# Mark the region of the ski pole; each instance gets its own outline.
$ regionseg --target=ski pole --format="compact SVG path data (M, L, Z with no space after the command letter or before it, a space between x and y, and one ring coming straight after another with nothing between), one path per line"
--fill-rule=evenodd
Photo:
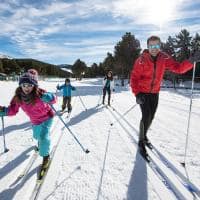
M102 97L102 93L101 95L100 93L99 98L97 106L101 105L100 104L100 102Z
M101 95L100 93L99 98L97 106L101 105L100 104L100 102L103 96L103 87L101 90Z
M6 147L6 143L4 129L4 120L3 116L1 116L2 122L2 132L4 145L4 153L8 152L10 150Z
M58 96L58 89L56 89L55 95Z
M82 104L86 111L87 111L87 109L84 103L83 102L81 97L79 95L79 98Z
M87 109L85 105L82 100L82 99L77 91L77 94L81 102L81 103L86 111L87 111Z
M191 92L190 101L189 112L188 121L187 128L187 132L185 146L184 162L182 163L181 163L185 168L187 154L188 140L189 136L190 122L191 114L192 104L193 94L194 82L196 67L196 60L194 63L193 72L192 81Z
M115 95L114 94L115 90L113 88L112 90L112 94L113 92L112 97L112 101L113 103L115 98L114 97Z
M136 107L137 103L135 104L130 108L123 114L121 114L121 116L109 125L113 126L113 124L117 123L119 121L123 118L126 116L124 115L127 115L132 109Z
M82 144L81 144L77 138L69 128L60 115L58 115L56 110L53 105L50 104L51 108L55 111L56 114L64 125L65 127L73 137L77 143L78 143L81 148L85 153L89 153L90 151L89 150L84 148Z

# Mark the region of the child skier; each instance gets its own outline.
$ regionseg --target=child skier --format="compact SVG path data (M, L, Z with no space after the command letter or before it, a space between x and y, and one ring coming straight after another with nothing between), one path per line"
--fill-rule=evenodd
M20 107L29 117L32 124L33 136L38 142L39 155L43 157L43 163L42 161L41 171L47 168L49 163L50 139L50 128L52 124L54 113L49 104L52 104L56 102L56 99L54 95L38 87L38 72L34 69L30 69L20 77L19 82L19 87L16 88L15 94L11 101L10 105L8 107L4 107L0 106L0 116L11 116L16 115Z
M108 94L108 106L110 106L111 92L112 89L114 92L114 83L112 71L108 71L108 72L103 81L103 99L102 104L106 103L105 102L106 91Z
M71 79L66 78L65 80L65 84L61 85L62 86L57 85L57 89L60 90L62 90L63 94L63 101L61 113L62 111L63 113L66 107L67 104L68 113L70 113L72 109L71 102L72 97L71 96L71 92L72 90L76 90L76 88L75 87L71 85L70 80Z

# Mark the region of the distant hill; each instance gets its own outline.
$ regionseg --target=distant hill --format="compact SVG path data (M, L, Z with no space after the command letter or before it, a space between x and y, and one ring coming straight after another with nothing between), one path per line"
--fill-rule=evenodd
M43 62L38 60L26 58L18 59L12 58L8 56L0 54L0 73L4 73L9 75L14 74L18 74L18 75L31 68L33 68L37 70L40 75L47 76L68 77L70 76L70 72L67 71L56 65L51 64Z
M66 64L61 64L56 66L59 66L57 67L70 69L72 68L72 65Z
M14 59L12 57L2 54L0 54L0 59L6 58L9 59Z
M56 66L58 66L58 67L64 71L68 72L72 74L72 65L66 64L61 64Z

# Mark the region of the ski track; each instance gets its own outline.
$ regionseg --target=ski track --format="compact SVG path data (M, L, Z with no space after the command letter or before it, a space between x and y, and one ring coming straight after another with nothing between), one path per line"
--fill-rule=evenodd
M56 116L52 128L52 141L56 141L60 134L63 134L62 139L57 149L49 170L40 192L38 199L59 200L90 200L94 199L99 200L128 200L137 199L144 200L149 199L154 200L161 199L165 199L163 194L168 195L169 199L176 199L162 184L158 178L149 168L138 153L132 139L126 135L131 132L135 135L134 130L130 130L125 122L119 121L111 127L110 124L116 120L104 106L95 106L99 100L99 95L80 96L88 109L86 112L78 96L72 98L73 110L69 120L64 113L62 117L72 131L84 147L90 150L90 154L85 154ZM33 144L31 128L28 122L21 126L20 120L22 115L27 119L21 111L18 116L6 120L5 126L9 128L9 124L19 124L19 129L13 134L15 130L7 128L6 138L9 143L10 152L0 156L0 179L4 183L0 190L0 199L4 200L17 199L15 200L29 199L30 195L35 183L37 169L41 161L40 156L35 162L24 180L14 185L15 179L20 174L27 162L25 158L30 157L31 151L27 151L23 158L21 153L26 151ZM182 121L187 120L187 110L186 106L178 108L172 105L174 103L165 101L159 105L156 117L149 132L153 137L152 142L156 141L162 150L166 151L174 157L173 153L175 148L176 153L175 158L179 160L183 159L183 150L184 140L179 144L180 139L179 132L174 129L168 131L166 122L163 117L159 117L166 107L165 114L167 119L179 117L177 127L182 125ZM195 182L199 183L200 177L199 168L200 164L197 157L193 158L193 154L199 154L197 136L190 138L190 145L195 146L188 154L187 168L190 173L191 169L198 177L190 176ZM122 113L127 111L134 103L134 99L131 95L130 91L124 91L121 93L114 93L111 102ZM141 114L138 106L126 115L125 119L136 127L138 127ZM79 83L73 82L80 87L80 94L90 93L94 93L91 86L92 82L83 81ZM174 95L173 100L180 101L185 97L165 92L160 95L167 96ZM166 141L166 135L162 140L162 134L159 130L174 136L173 141ZM58 111L62 103L62 98L58 96L58 104L55 105ZM200 114L197 112L190 113L197 115L192 118L195 121ZM49 83L43 82L50 88L57 82L48 84ZM123 100L123 96L127 97L127 105ZM20 144L15 145L15 139ZM168 120L169 123L173 123L173 120ZM180 130L180 134L185 135ZM22 138L20 143L19 136ZM139 172L145 172L143 175ZM16 160L19 156L20 160ZM88 86L91 87L88 91ZM122 127L119 122L123 125Z
M178 187L180 188L184 186L178 181L177 183L177 179L173 179L173 174L171 170L168 170L168 168L164 163L156 158L156 157L154 158L158 160L156 161L159 161L159 165L157 165L158 162L156 164L156 168L158 168L161 173L165 176L167 181L168 181L170 185L168 186L172 187L173 191L175 191L175 194L179 196L176 197L179 199L184 199L182 198L189 199L193 198L193 194L192 193L192 197L189 197L191 194L187 189L183 188L180 190L184 193L181 193L176 187L176 185L180 185ZM163 172L167 169L168 171L168 173L167 177L164 172L164 175ZM134 137L130 135L131 134L126 131L130 137L130 139L134 138ZM117 113L119 112L115 110L117 109L112 109L116 111L110 111L114 113L117 112ZM120 124L125 131L124 125L123 127L121 123ZM172 180L176 182L176 183L171 182ZM128 123L129 126L129 122L127 121L125 122ZM177 177L179 181L179 179L181 177ZM172 178L171 180L170 180L169 176L170 177ZM150 153L154 156L151 152ZM154 159L153 162L154 164ZM164 167L165 169L162 168ZM187 179L186 177L185 179ZM114 117L114 114L113 115ZM132 126L131 127L132 129Z
M165 151L173 157L175 156L178 162L183 162L184 158L184 153L186 134L188 112L184 117L174 109L169 109L168 105L163 105L163 98L167 96L172 95L170 92L161 92L160 97L161 97L159 101L158 109L156 113L155 118L148 132L148 135L151 141L154 143L156 142L157 146L163 150L161 151ZM198 157L200 157L199 145L199 123L195 123L199 119L191 114L190 129L189 136L187 156L186 162L186 166L190 179L194 181L196 185L200 185L200 167L200 163ZM125 118L127 119L131 119L131 122L135 127L139 128L139 120L141 116L139 106L128 114ZM122 110L127 110L127 106L121 107L121 98L116 98L115 104ZM181 102L185 101L184 97L177 95L177 99L181 100ZM179 120L174 120L174 116L177 116ZM126 92L127 96L129 96L131 92ZM134 115L139 111L139 119L138 115ZM193 175L192 171L194 170L196 175ZM199 156L193 156L198 154Z
M129 185L131 188L130 193L128 189L127 199L153 199L153 197L156 199L163 199L162 195L160 195L158 191L163 190L163 184L161 187L157 187L152 181L151 179L152 177L156 178L159 183L160 181L156 175L150 171L148 166L146 166L146 163L138 152L137 152L135 156L137 158L133 165L136 165L136 161L137 161L138 163L138 159L141 166L139 168L143 168L143 171L140 172L140 169L139 172L138 171L138 167L134 166L135 170L132 172L132 176L135 177L135 178L131 178ZM121 121L117 126L120 130L119 133L118 132L120 138L126 146L130 153L134 155L135 153L133 150L137 146L133 144L132 140L133 139L129 140L126 135L128 130ZM145 190L146 185L147 183L149 188L151 185L151 190L153 193L150 192L146 193L146 188ZM142 184L144 188L143 189L143 190L138 193L138 188L137 184L140 185ZM169 194L165 196L169 196L167 198L174 198L174 196L172 197L172 194ZM113 120L117 120L113 116L112 114ZM141 172L145 173L144 175L140 174ZM151 175L148 178L147 174ZM164 185L164 189L167 190L165 186ZM137 173L139 174L139 176L134 174L138 174ZM149 180L148 181L148 182L145 181ZM136 179L136 183L135 180L135 179ZM125 132L125 136L124 134ZM138 157L139 155L139 159Z
M125 186L122 190L123 182L129 180L129 173L131 173L132 165L129 170L129 171L125 180L123 174L124 174L123 169L127 164L125 162L127 158L122 162L122 159L118 159L124 157L124 152L128 156L133 160L134 158L130 152L128 153L126 145L121 140L116 138L117 134L111 130L110 133L108 152L106 152L107 158L105 162L105 167L102 166L103 160L105 153L106 139L108 135L108 129L110 129L110 121L103 122L106 124L107 122L107 127L103 127L103 130L99 130L92 126L90 121L88 118L88 124L83 123L83 127L80 123L80 125L82 128L87 130L87 133L90 139L90 143L95 146L88 149L94 149L91 151L91 155L84 155L79 149L75 151L74 147L72 151L67 150L67 152L77 151L72 158L74 169L77 163L77 165L81 163L81 170L76 172L73 176L73 180L69 179L65 181L66 188L64 190L64 194L60 195L62 191L61 187L58 192L54 191L54 199L57 194L57 199L60 196L64 199L126 199L126 192L127 188ZM96 115L103 115L100 119L105 118L105 114L103 110ZM90 169L90 162L94 162L93 169ZM93 180L91 180L91 177L96 180L95 185L92 185ZM101 176L103 176L101 185L99 182ZM69 161L65 165L67 166L69 162L72 166L72 161ZM114 178L107 178L107 174ZM104 145L102 145L102 135L103 137ZM99 194L96 193L97 189L100 191ZM124 191L124 195L122 195L121 191L125 190ZM119 177L119 171L121 175ZM124 148L121 150L122 146ZM76 132L74 128L74 132ZM80 137L80 131L79 134ZM96 160L96 162L93 161Z

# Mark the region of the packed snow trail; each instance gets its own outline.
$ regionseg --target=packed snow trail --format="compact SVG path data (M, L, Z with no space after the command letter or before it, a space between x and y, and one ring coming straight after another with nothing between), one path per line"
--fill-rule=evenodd
M184 188L180 188L183 186L195 197L197 196L200 197L200 189L192 183L187 178L185 174L184 176L182 172L181 166L178 162L174 161L173 160L174 164L170 163L171 158L170 157L168 161L165 157L164 154L160 153L154 145L151 151L146 147L148 153L150 157L150 162L152 162L152 167L156 166L156 169L158 169L158 173L161 173L161 176L168 180L164 180L164 182L170 182L168 183L172 185L170 190L173 190L173 188L180 187L179 191L184 191ZM135 138L135 134L138 136L138 132L135 127L128 122L128 120L126 120L124 115L119 112L116 108L112 107L108 108L112 114L115 118L115 119L114 123L111 123L111 127L116 122L123 127L124 127L119 121L119 119L127 124L135 133L131 135L130 131L126 131L131 139L134 140L134 143L137 143L137 138ZM183 197L179 193L177 190L177 198L178 198L182 199ZM193 197L188 196L184 197L187 199ZM118 117L114 114L117 113ZM166 172L167 176L164 176ZM178 178L179 182L176 182ZM176 165L177 167L173 166ZM181 182L182 186L180 184ZM173 192L176 193L176 191ZM153 152L154 154L151 153Z
M150 157L150 161L148 164L148 165L151 169L157 176L161 181L167 188L170 192L172 192L175 197L173 198L180 199L187 199L191 197L190 194L184 194L184 190L177 188L177 185L173 183L174 181L174 179L170 180L169 175L170 174L166 174L166 169L164 170L153 160L151 156ZM128 134L128 136L136 147L137 147L137 139L136 139L131 135L130 131L123 123L119 122L118 125L119 126L121 126L121 130L122 129L120 133L123 134L123 132L127 134ZM114 118L116 120L118 119L116 115L113 111L113 110L115 111L117 109L109 108L109 110L111 114ZM133 132L135 130L134 128Z
M53 161L47 177L40 198L43 199L54 199L58 198L71 199L106 199L104 198L113 199L122 199L127 197L126 190L127 186L124 186L121 182L129 183L129 174L132 170L134 162L134 154L131 152L127 152L126 145L120 140L115 141L117 135L115 129L110 131L110 137L108 137L109 133L109 117L106 116L102 107L88 109L86 115L90 115L90 118L87 118L87 123L82 121L81 124L76 124L77 127L81 127L82 132L79 132L80 135L87 133L86 142L89 138L91 147L91 154L86 155L77 148L70 139L65 136L61 142L60 150L57 156L60 161L58 160ZM103 126L97 129L92 124L94 118L99 120L103 123L105 123L105 127ZM160 199L154 189L148 195L146 192L145 196L150 196L154 199ZM76 171L69 179L65 180L65 176L69 174L76 169L80 164L81 169ZM125 164L127 160L122 158L129 156L130 163ZM149 182L147 187L153 188L153 187ZM57 181L54 183L51 182L57 177ZM66 163L58 167L58 163L62 163ZM72 116L71 125L75 119ZM64 168L64 171L60 170L60 168ZM127 165L130 167L124 169ZM65 152L62 151L65 147ZM83 132L85 128L86 133ZM128 174L126 170L130 171ZM61 161L62 157L64 161ZM144 162L141 159L140 162ZM124 175L123 171L126 172ZM119 177L115 175L116 173Z
M162 199L177 199L175 195L166 187L158 176L143 159L137 150L137 131L140 118L140 111L138 105L124 117L127 122L122 119L112 125L109 125L121 116L114 118L104 106L96 106L100 98L101 90L101 79L87 79L80 82L73 82L78 90L82 100L88 108L86 112L79 98L76 94L72 99L72 103L76 101L76 106L74 106L71 115L71 119L67 119L67 113L61 115L70 129L91 152L88 155L81 151L71 135L66 133L66 129L57 117L55 117L52 129L52 145L62 133L62 138L56 152L37 199L46 199L50 200L61 199L74 200L81 199L85 200L98 199L118 200L125 199L129 200L136 199L145 200L149 199L153 200ZM172 171L155 152L149 152L156 164L166 175L172 182L172 184L178 183L177 189L184 198L193 196L182 183L184 183L184 169L180 170L177 163L179 156L176 149L169 146L180 147L182 143L180 138L184 136L184 131L183 123L187 118L187 97L171 92L164 91L160 95L161 98L157 113L149 133L150 139L157 149L168 161L173 161L173 166L179 171L175 177L173 171L170 177L168 171ZM35 183L37 170L42 161L40 157L36 160L25 179L17 184L13 184L14 188L8 187L14 183L13 177L17 178L24 168L32 150L30 148L33 144L31 127L22 111L16 117L6 118L5 122L6 136L9 152L0 156L0 199L7 200L11 199L22 200L29 199ZM200 164L198 164L199 154L195 141L199 141L199 123L194 123L200 115L199 109L192 110L192 124L191 144L193 154L194 162L188 162L189 174L192 178L189 184L198 186L199 170ZM128 88L122 87L118 87L114 95L111 104L115 107L115 111L110 111L116 114L117 111L124 113L135 104L135 100ZM16 83L3 82L0 86L0 91L9 86L9 92L13 92L15 87ZM58 81L42 82L42 85L50 91L56 86ZM55 109L59 110L62 104L62 97L58 93L58 102ZM198 99L194 100L194 109L200 106ZM7 96L6 99L1 99L1 104L6 104ZM171 133L167 129L167 122L171 127ZM172 154L168 157L168 154L162 152L168 152ZM177 101L177 111L175 105ZM124 129L120 124L124 125Z

